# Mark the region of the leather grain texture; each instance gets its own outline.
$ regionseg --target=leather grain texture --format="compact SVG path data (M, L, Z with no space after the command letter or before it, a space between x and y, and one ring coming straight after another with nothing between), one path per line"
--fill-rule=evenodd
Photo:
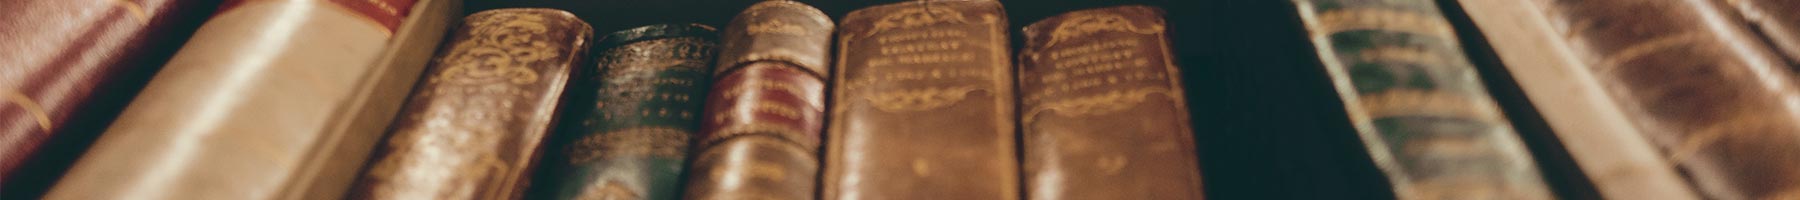
M1399 199L1549 199L1554 198L1518 134L1491 97L1436 4L1429 0L1378 1L1342 0L1296 0L1300 15L1319 56L1346 106L1347 113L1375 163L1387 176Z
M1800 199L1800 167L1800 136L1800 103L1800 91L1795 90L1794 73L1786 62L1731 13L1731 8L1718 1L1705 0L1536 0L1553 27L1566 38L1588 68L1650 141L1662 148L1663 156L1678 167L1705 199Z
M0 199L33 199L49 187L132 98L142 86L175 52L198 27L218 0L60 0L56 1L0 1L0 49L7 49L0 57Z
M587 24L567 12L551 9L514 8L484 11L468 16L445 44L391 129L392 136L376 149L368 170L347 195L352 199L518 199L523 197L531 170L546 136L552 131L556 109L572 71L584 57L593 32Z
M1121 6L1073 11L1036 22L1023 28L1026 44L1019 54L1019 83L1022 109L1024 182L1029 199L1202 199L1200 171L1180 78L1180 71L1174 63L1160 9L1146 6Z
M564 122L566 129L557 133L564 143L546 164L552 171L547 187L553 199L680 199L685 164L688 155L690 140L700 128L702 109L716 53L717 34L714 28L696 24L665 24L641 27L612 33L596 44L597 57L593 75L576 78L583 85L570 89L570 95L582 95L572 102Z
M225 9L207 22L120 116L108 130L57 185L45 199L316 199L341 197L403 100L386 94L406 93L429 57L396 58L431 51L444 33L444 19L461 1L428 0L408 10L413 13L396 33L353 12L317 1L253 1Z
M1006 16L1000 4L994 1L932 0L879 5L853 11L841 19L838 32L838 62L835 70L827 136L825 170L822 180L821 199L976 199L1009 200L1020 198L1018 155L1016 151L1016 86L1009 49Z
M814 199L817 185L819 138L824 126L824 105L830 45L834 24L820 10L801 3L789 1L767 1L751 6L741 13L723 31L718 72L707 100L701 131L696 142L698 153L689 169L691 173L685 193L686 199Z

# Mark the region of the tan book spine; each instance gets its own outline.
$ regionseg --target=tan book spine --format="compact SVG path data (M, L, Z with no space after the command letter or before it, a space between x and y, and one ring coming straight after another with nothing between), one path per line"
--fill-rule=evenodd
M1024 178L1028 198L1034 199L1202 199L1199 165L1178 68L1174 63L1160 9L1146 6L1122 6L1073 11L1036 22L1024 28L1026 45L1019 53L1019 82L1021 94Z
M1619 105L1643 136L1660 148L1661 156L1677 167L1705 199L1794 199L1800 197L1800 161L1800 121L1800 90L1796 89L1794 72L1790 65L1755 35L1724 3L1713 0L1532 0L1553 27L1607 92L1612 100Z
M1618 199L1698 199L1691 187L1649 141L1639 134L1631 119L1607 94L1607 90L1580 57L1568 47L1568 40L1554 30L1537 5L1509 0L1461 0L1461 5L1504 64L1506 68L1560 141L1602 197Z
M1016 141L1015 82L1010 59L1006 15L997 1L969 0L926 0L880 5L853 11L845 16L838 27L839 53L830 108L822 199L974 199L1011 200L1020 198Z
M404 92L410 88L429 56L405 56L430 54L443 34L447 17L458 12L460 1L423 0L416 7L410 0L346 1L259 0L230 2L206 23L134 101L45 198L50 199L319 199L340 198L402 100Z

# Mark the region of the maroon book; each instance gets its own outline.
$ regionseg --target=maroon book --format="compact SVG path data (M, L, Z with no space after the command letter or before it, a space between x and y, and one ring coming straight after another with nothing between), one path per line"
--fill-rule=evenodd
M8 51L0 56L0 115L0 179L0 199L28 199L43 191L115 116L155 71L166 62L217 4L217 0L28 0L0 2L0 48Z

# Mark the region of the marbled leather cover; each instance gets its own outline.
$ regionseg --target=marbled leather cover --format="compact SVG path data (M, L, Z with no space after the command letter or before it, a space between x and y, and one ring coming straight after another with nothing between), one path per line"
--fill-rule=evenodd
M1389 178L1397 197L1404 199L1548 199L1553 197L1521 140L1480 81L1473 65L1469 62L1448 22L1432 0L1371 1L1367 0L1295 0L1296 4L1326 71L1330 75L1361 138L1377 165Z
M927 0L880 5L853 11L841 19L838 33L839 60L835 71L827 137L825 167L821 189L821 199L968 199L1011 200L1020 198L1019 167L1015 143L1017 121L1014 72L1009 51L1006 16L998 1L966 0Z
M1146 6L1122 6L1074 11L1038 21L1024 28L1025 46L1019 53L1019 68L1025 188L1029 199L1202 199L1199 165L1178 69L1173 60L1160 9Z
M19 0L0 2L0 48L6 51L0 58L0 199L31 199L47 188L114 118L143 85L175 52L197 28L219 0Z
M739 14L729 26L724 29L717 78L708 97L703 125L697 141L696 154L685 193L687 199L814 199L817 185L819 135L823 131L825 85L833 23L819 10L801 3L790 1L767 1L753 5Z
M1734 19L1729 7L1715 0L1533 0L1543 9L1551 24L1562 34L1602 84L1648 138L1662 147L1666 157L1684 172L1706 198L1721 199L1800 199L1800 160L1800 102L1793 69L1739 20Z
M596 75L576 78L583 85L570 89L570 95L578 95L563 120L567 129L556 133L564 144L551 155L556 158L545 163L553 173L543 186L553 195L550 199L650 199L659 200L679 198L690 140L699 129L702 117L702 108L714 62L716 33L713 28L696 24L666 24L641 27L609 34L597 44Z
M592 32L587 24L567 12L550 9L512 8L484 11L468 16L448 40L391 129L392 136L376 149L368 170L348 194L350 199L517 199L523 197L530 171L545 138L552 130L556 108L573 69L585 55Z
M461 1L424 0L418 7L400 8L410 13L397 31L371 21L369 16L323 1L297 0L262 0L245 2L224 9L205 23L195 35L145 87L106 132L45 198L52 199L315 199L341 198L402 102L430 56L404 56L430 54L445 31L443 23Z

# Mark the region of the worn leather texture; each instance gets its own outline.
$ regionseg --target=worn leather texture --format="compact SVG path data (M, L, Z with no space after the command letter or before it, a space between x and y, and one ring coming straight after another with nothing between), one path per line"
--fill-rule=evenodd
M1178 68L1174 63L1160 9L1146 6L1121 6L1073 11L1039 21L1024 27L1025 46L1019 53L1019 77L1023 155L1023 172L1026 195L1031 199L1203 199L1200 172Z
M1009 51L1006 15L997 1L939 0L879 5L853 11L841 19L838 32L839 50L827 136L828 140L821 195L821 199L977 199L1010 200L1020 198L1018 154L1016 148L1017 120L1014 75Z
M0 1L0 48L8 51L0 56L0 199L32 199L45 190L100 133L142 86L198 27L218 0L152 0L130 1L104 0L60 0L56 1Z
M443 36L446 18L461 2L429 0L408 9L411 14L396 32L351 11L317 1L251 1L226 8L205 24L120 116L109 129L56 186L45 199L307 199L340 198L403 100L391 94L405 94L419 74L428 56Z
M591 27L571 14L561 10L547 9L516 8L484 11L468 16L445 44L391 129L391 136L374 151L369 168L348 194L350 199L518 199L523 197L531 170L544 140L553 129L555 112L572 71L583 58L592 35Z
M696 142L698 153L689 170L691 174L685 192L686 199L814 199L817 185L819 137L824 127L825 76L829 69L828 60L834 24L820 10L801 3L789 1L766 1L752 6L743 11L723 31L718 73L707 100L701 131Z
M1570 155L1572 160L1592 184L1599 196L1612 199L1699 199L1692 188L1649 140L1641 135L1629 116L1610 97L1595 75L1573 50L1569 49L1564 36L1553 28L1538 6L1513 0L1464 0L1458 2L1504 66L1505 73L1510 74L1536 111L1548 124L1553 136Z
M717 34L714 28L696 24L665 24L641 27L608 34L596 44L596 74L576 78L582 86L571 88L570 95L579 95L572 101L565 122L566 129L557 133L560 142L564 142L545 164L553 171L545 186L553 199L680 199L683 176L690 140L700 128L702 109L716 53Z
M1361 138L1377 165L1389 178L1397 197L1404 199L1554 199L1532 157L1477 75L1474 67L1466 57L1454 33L1434 2L1429 0L1388 1L1326 0L1296 0L1296 4L1326 70L1332 79Z
M1768 38L1774 47L1787 58L1788 62L1800 62L1800 12L1796 12L1800 7L1800 1L1786 0L1719 0L1728 3L1733 7L1737 8L1738 13L1745 19L1754 24L1761 36Z
M1793 70L1773 49L1757 39L1752 30L1730 14L1729 6L1710 0L1536 0L1553 26L1564 35L1598 79L1649 139L1663 148L1664 157L1679 167L1706 199L1800 199L1800 167L1800 136L1800 103L1800 91L1796 91Z

